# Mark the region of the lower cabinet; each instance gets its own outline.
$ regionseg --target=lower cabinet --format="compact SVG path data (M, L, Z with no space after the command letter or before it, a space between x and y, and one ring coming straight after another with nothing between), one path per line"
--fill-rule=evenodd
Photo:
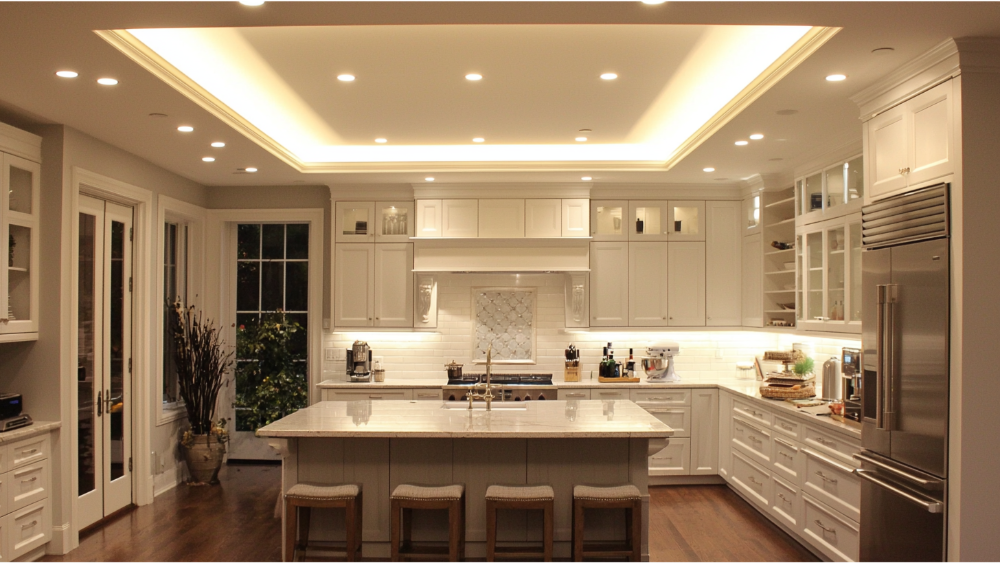
M666 447L649 458L649 476L681 476L690 474L690 438L671 438Z
M803 494L804 512L803 529L802 533L811 544L816 547L825 555L834 561L857 561L859 557L859 526L857 522L843 516L807 494Z
M384 390L370 389L347 390L339 389L323 389L321 393L321 400L326 401L352 401L375 400L412 400L414 389L409 389L393 388ZM440 391L438 391L438 400L440 400Z
M7 561L21 557L50 542L52 534L50 487L50 435L46 433L0 446L0 516L0 560Z
M661 390L648 390L632 389L629 395L615 398L630 399L676 431L664 449L649 458L649 476L659 476L717 475L719 471L718 455L719 425L719 390L711 388L679 389L672 388ZM603 393L613 392L601 390L592 391L591 399L604 399Z

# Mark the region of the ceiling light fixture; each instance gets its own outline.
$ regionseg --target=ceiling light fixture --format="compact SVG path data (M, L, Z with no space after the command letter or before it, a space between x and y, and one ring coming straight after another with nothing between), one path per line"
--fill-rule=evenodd
M604 73L600 75L600 78L604 80L614 80L618 78L618 74L611 72L607 72L609 73Z
M756 133L758 134L751 134L748 139L755 140L760 140L764 138L763 134Z
M471 73L466 75L465 74L465 78L470 81L478 81L482 79L483 78L481 74L473 73Z
M644 4L651 5L658 5L662 4L666 2L666 0L642 0L640 1Z
M479 137L478 137L471 139L476 143L483 143L485 140L486 139Z
M187 133L195 131L194 130L193 126L184 125L177 127L177 129L180 133L181 132Z
M355 76L350 74L341 74L337 76L337 80L344 82L352 82L355 80Z
M744 140L738 140L740 141L736 141L735 144L737 146L744 146L748 144L748 141Z
M258 169L253 167L249 167L244 170L248 173L255 173L259 170Z
M714 172L715 170L715 168L711 167L705 167L704 169L703 167L703 172L709 173L710 172Z
M426 176L425 181L430 182L432 182L436 179L433 177L427 177Z
M223 142L213 142L212 144L211 142L211 147L216 148L222 148L226 146L227 145Z
M68 70L62 70L55 73L58 77L65 78L74 78L78 77L78 73L74 71Z
M112 78L98 78L97 83L101 85L110 86L116 85L120 82L116 79Z
M239 0L239 3L246 6L259 6L265 3L265 0Z
M151 113L147 116L154 118L163 118L167 117L167 114L156 112L152 113Z
M385 138L376 138L375 141L377 143L384 144L382 143L387 143L387 139Z
M581 180L584 181L591 181L592 179L593 178L589 176L588 176L581 177Z
M842 81L846 79L846 75L840 74L832 74L827 76L826 75L826 80L830 82L837 82Z
M214 162L216 159L214 157L206 156L207 157L203 157L202 160L204 162Z
M587 137L583 136L579 136L574 139L578 142L585 142L589 139Z

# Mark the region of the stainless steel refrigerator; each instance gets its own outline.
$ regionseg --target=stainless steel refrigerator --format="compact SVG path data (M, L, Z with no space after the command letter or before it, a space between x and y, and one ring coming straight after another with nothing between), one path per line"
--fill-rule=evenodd
M862 452L856 456L863 466L855 472L861 479L861 561L944 561L945 555L949 381L949 356L950 274L948 185L942 184L881 201L862 209L862 301L863 307Z

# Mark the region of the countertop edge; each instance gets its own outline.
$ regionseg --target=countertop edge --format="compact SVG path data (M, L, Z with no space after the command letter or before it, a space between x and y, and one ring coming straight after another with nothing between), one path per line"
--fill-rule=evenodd
M32 425L2 433L0 433L0 444L8 443L28 438L57 429L61 427L61 421L34 421Z
M511 439L592 439L596 438L607 439L650 439L671 438L674 433L661 431L617 433L601 432L574 433L570 434L555 432L543 432L535 433L513 432L417 432L410 433L392 432L347 432L323 431L311 432L289 431L275 431L277 432L257 433L258 437L278 439L323 438L393 438L460 439L492 438Z

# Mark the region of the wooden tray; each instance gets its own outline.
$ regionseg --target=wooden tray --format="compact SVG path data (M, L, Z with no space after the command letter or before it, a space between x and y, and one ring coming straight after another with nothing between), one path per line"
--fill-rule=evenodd
M599 382L604 383L640 383L640 378L624 378L626 377L611 378L599 377Z
M811 385L797 390L793 390L789 388L777 388L762 386L759 389L761 396L770 399L803 399L810 398L815 396L815 387Z

